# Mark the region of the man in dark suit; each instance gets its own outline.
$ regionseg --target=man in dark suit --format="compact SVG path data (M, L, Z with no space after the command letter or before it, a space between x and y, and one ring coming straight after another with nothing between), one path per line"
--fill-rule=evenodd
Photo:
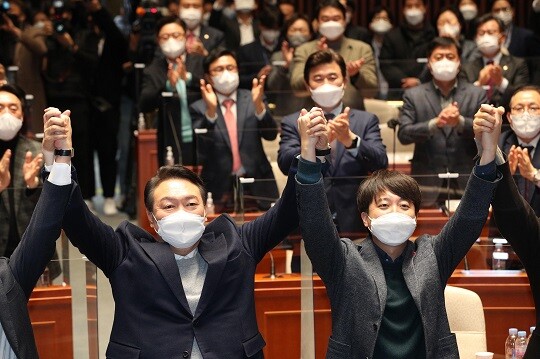
M312 96L315 106L320 107L326 115L327 119L334 118L328 122L331 130L331 158L330 165L325 172L325 188L330 208L335 218L340 233L356 234L363 229L361 221L356 212L356 200L354 195L363 177L378 169L386 168L388 164L386 150L381 138L378 118L370 113L343 106L342 98L346 81L346 64L342 57L332 50L317 51L309 56L306 62L305 82L312 92ZM278 155L278 164L282 172L286 174L295 157L300 150L300 138L296 122L301 112L296 112L283 118L281 125L281 137Z
M222 31L225 35L225 44L226 48L232 51L236 51L239 47L250 43L260 36L258 20L254 15L255 5L255 0L234 0L236 16L231 18L225 15L223 11L225 4L225 0L219 0L214 2L213 7L209 21L209 25Z
M525 60L513 56L503 52L501 48L505 40L504 29L504 25L502 21L490 14L486 14L478 19L476 35L476 42L479 49L482 54L482 57L463 65L460 74L460 79L473 83L477 86L486 87L488 101L497 106L503 106L508 110L510 98L516 88L527 84L529 80L529 71Z
M54 178L63 170L69 172L69 166L61 163L63 159L59 159L52 167L50 179L43 182L43 190L25 232L10 258L0 257L0 357L8 359L37 359L38 355L27 307L29 298L38 279L53 256L55 249L55 241L59 236L64 213L70 194L71 186ZM71 146L71 132L66 135L65 130L57 125L65 120L57 117L47 123L43 143L44 154L47 149L54 150L54 143L64 144L69 134L69 146ZM54 203L54 208L48 207L48 203ZM2 111L4 102L0 100ZM4 91L0 91L1 98ZM0 186L4 183L2 178Z
M193 165L195 161L194 136L192 132L192 120L189 113L189 105L200 98L199 81L203 75L203 56L195 53L190 54L185 52L186 42L186 30L183 23L176 17L172 16L161 19L156 26L156 35L162 54L157 54L153 61L144 71L139 107L142 112L148 112L160 109L157 126L158 148L158 160L160 165L165 163L166 147L171 145L176 163L181 163L185 165ZM171 92L175 95L170 101L161 97L162 92Z
M404 90L420 85L420 77L425 65L417 61L418 58L425 58L428 44L436 35L436 31L425 19L426 8L424 0L403 0L403 14L406 22L392 29L385 35L379 58L381 70L389 86L389 99L401 99Z
M224 45L224 36L223 32L210 26L207 26L201 23L203 15L203 0L180 0L179 7L179 16L185 23L187 28L186 35L186 49L188 54L195 53L205 56L216 48Z
M539 170L540 166L540 153L537 149L540 136L540 88L533 86L527 86L518 89L512 97L510 102L511 112L506 114L511 128L501 134L499 146L508 157L508 162L510 170L518 186L520 193L531 206L534 210L537 216L540 216L540 176Z
M237 62L232 52L228 50L220 50L211 54L205 59L204 66L206 80L201 80L200 90L203 98L192 105L191 110L195 128L208 129L208 133L199 137L199 154L203 168L201 175L208 190L213 193L216 208L229 209L234 182L239 177L253 177L255 182L245 187L245 192L250 193L257 198L257 205L262 209L267 209L278 196L277 187L271 167L262 145L262 139L273 141L277 136L278 130L277 125L264 101L264 77L252 79L252 90L238 89L239 78Z
M492 200L492 206L495 220L501 233L508 241L524 266L528 276L535 305L536 313L536 328L540 328L540 271L538 259L540 255L540 221L534 210L520 193L518 187L512 178L512 173L509 164L501 154L496 160L498 170L503 174L503 179L498 184ZM474 130L478 139L482 139L483 135L489 135L493 130L497 109L484 105L474 117ZM536 329L528 342L527 349L523 359L535 359L540 357L540 330ZM501 117L504 110L502 108L498 112ZM536 102L536 107L540 106L540 102Z
M460 54L458 46L452 39L438 37L431 41L428 50L428 67L433 77L432 81L405 91L398 135L400 142L404 144L415 144L411 171L412 175L422 175L417 180L422 187L423 205L430 206L441 204L446 198L461 198L467 182L467 175L471 170L476 150L473 139L472 124L472 117L481 104L487 101L485 91L462 80L458 81L457 76L460 65ZM438 178L438 174L448 172L461 174L457 180L443 179ZM446 181L450 181L451 193L445 193Z
M144 199L148 217L157 235L156 239L149 233L126 221L115 230L103 223L87 209L74 177L71 185L54 189L70 200L67 209L49 195L49 188L43 188L48 200L42 204L54 213L61 209L66 213L52 214L51 221L63 217L62 227L71 242L109 277L115 299L115 318L106 355L111 358L176 358L262 358L265 343L257 327L254 299L254 275L257 264L264 255L288 235L299 224L296 210L294 172L290 176L282 196L270 210L254 221L238 227L233 218L225 214L215 219L205 227L206 189L200 177L182 166L163 166L146 185ZM50 221L42 220L39 224L50 226ZM60 151L62 157L71 151Z

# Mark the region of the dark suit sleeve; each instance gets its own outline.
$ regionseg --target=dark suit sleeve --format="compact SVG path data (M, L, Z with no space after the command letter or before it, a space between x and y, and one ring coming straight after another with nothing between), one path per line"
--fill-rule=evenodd
M57 186L47 181L45 181L41 195L27 228L23 234L20 242L11 257L9 264L13 273L15 278L22 288L27 298L29 297L39 277L43 272L47 264L51 259L54 253L56 240L60 235L62 223L70 195L73 189L74 185Z
M511 174L509 168L508 162L498 167L503 175L503 180L498 184L492 203L496 223L502 235L507 239L525 267L531 282L539 283L540 278L540 223L532 208L520 194Z
M362 134L354 133L361 138L360 144L357 156L357 160L361 162L363 168L367 169L367 171L374 171L378 169L387 168L388 164L388 159L385 145L383 144L380 132L379 123L379 119L374 115L371 114L367 122L364 133Z
M413 143L422 142L428 140L431 136L428 125L429 123L428 119L422 121L418 121L418 116L417 107L421 104L428 105L425 103L425 99L420 99L421 95L418 95L417 87L412 89L406 90L403 96L403 105L400 117L400 123L398 131L398 139L404 145Z
M287 174L291 164L296 156L300 153L300 138L297 129L295 115L290 115L285 117L284 117L281 123L281 136L279 144L278 155L277 159L278 165L283 174Z
M402 65L398 58L398 54L396 53L395 49L399 47L394 42L394 33L392 32L385 36L379 57L380 65L381 70L383 74L389 85L390 89L397 89L401 88L401 79L407 77L407 75L400 65Z
M258 120L258 126L260 135L264 140L272 141L277 138L278 130L278 125L276 121L271 114L270 110L265 103L266 110L265 114L261 120Z
M501 177L499 172L498 179L492 182L483 180L476 176L473 170L468 182L465 192L456 211L445 225L441 231L433 240L434 251L437 259L441 283L446 283L459 263L463 258L480 235L487 218L489 211L489 205L495 191L497 183Z
M159 108L160 104L161 92L165 91L165 87L167 79L166 68L159 66L160 59L155 59L148 68L144 70L143 78L139 103L140 109L143 112L149 112Z
M244 246L252 256L256 262L260 261L266 253L287 237L289 233L298 227L298 214L296 206L296 199L295 195L296 185L295 177L297 165L295 160L289 171L287 183L283 191L281 198L264 214L255 220L247 223L242 226L240 230L242 239Z
M512 79L507 79L509 80L509 84L506 89L502 96L501 104L505 105L509 105L511 97L517 88L518 88L529 83L529 72L527 64L525 60L519 58L513 57L512 59L516 68L516 72Z

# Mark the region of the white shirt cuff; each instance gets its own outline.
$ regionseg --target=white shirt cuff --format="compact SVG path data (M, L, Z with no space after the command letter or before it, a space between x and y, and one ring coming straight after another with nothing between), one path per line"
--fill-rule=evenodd
M217 110L216 113L214 116L215 117L209 117L206 112L205 115L206 118L209 122L214 123L217 121L218 117Z
M499 91L502 93L504 93L506 90L509 84L509 80L505 78L503 78L500 86L499 87Z
M50 174L47 180L53 184L58 186L62 186L71 184L71 165L64 163L60 163L54 162L52 166L45 166L46 171L50 170Z
M257 114L255 114L257 118L259 121L263 119L266 113L266 108L259 114L255 113Z

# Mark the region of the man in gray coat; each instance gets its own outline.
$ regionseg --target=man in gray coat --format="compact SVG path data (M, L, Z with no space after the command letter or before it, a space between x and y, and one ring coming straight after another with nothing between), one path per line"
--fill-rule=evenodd
M321 111L308 112L304 110L298 120L302 144L297 176L297 199L300 224L307 252L315 269L325 284L331 305L332 315L332 334L329 340L326 358L459 358L455 335L451 333L445 308L444 291L447 281L458 264L478 237L487 217L490 200L500 179L494 162L500 129L501 117L494 132L482 136L483 153L471 176L459 208L437 236L423 235L411 242L410 237L414 231L421 198L418 184L410 177L395 171L380 170L364 181L359 190L357 199L362 219L371 233L359 246L348 239L339 239L325 198L320 163L316 163L315 149L325 142L325 119Z

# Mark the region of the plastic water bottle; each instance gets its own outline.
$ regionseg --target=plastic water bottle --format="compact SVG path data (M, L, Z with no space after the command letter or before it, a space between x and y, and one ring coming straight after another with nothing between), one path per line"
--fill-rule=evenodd
M146 125L144 115L141 111L141 113L139 113L137 126L139 131L145 130L146 129Z
M518 338L516 339L515 346L516 359L522 359L524 356L527 348L527 344L526 331L519 331L518 334Z
M531 326L530 329L530 333L527 339L527 344L528 344L530 340L535 329L535 326Z
M174 161L174 156L172 151L172 147L171 146L167 146L166 149L166 161L165 159L166 165L172 166L173 164L174 166L175 159Z
M516 359L516 352L515 348L517 337L518 332L517 328L510 328L509 331L509 335L506 340L505 345L505 359Z
M510 255L506 252L501 243L496 243L495 246L495 250L493 251L492 258L492 269L495 270L502 270L506 269L506 263Z
M211 191L210 193L209 191L207 195L206 208L206 213L207 215L211 215L215 214L215 208L213 199Z

